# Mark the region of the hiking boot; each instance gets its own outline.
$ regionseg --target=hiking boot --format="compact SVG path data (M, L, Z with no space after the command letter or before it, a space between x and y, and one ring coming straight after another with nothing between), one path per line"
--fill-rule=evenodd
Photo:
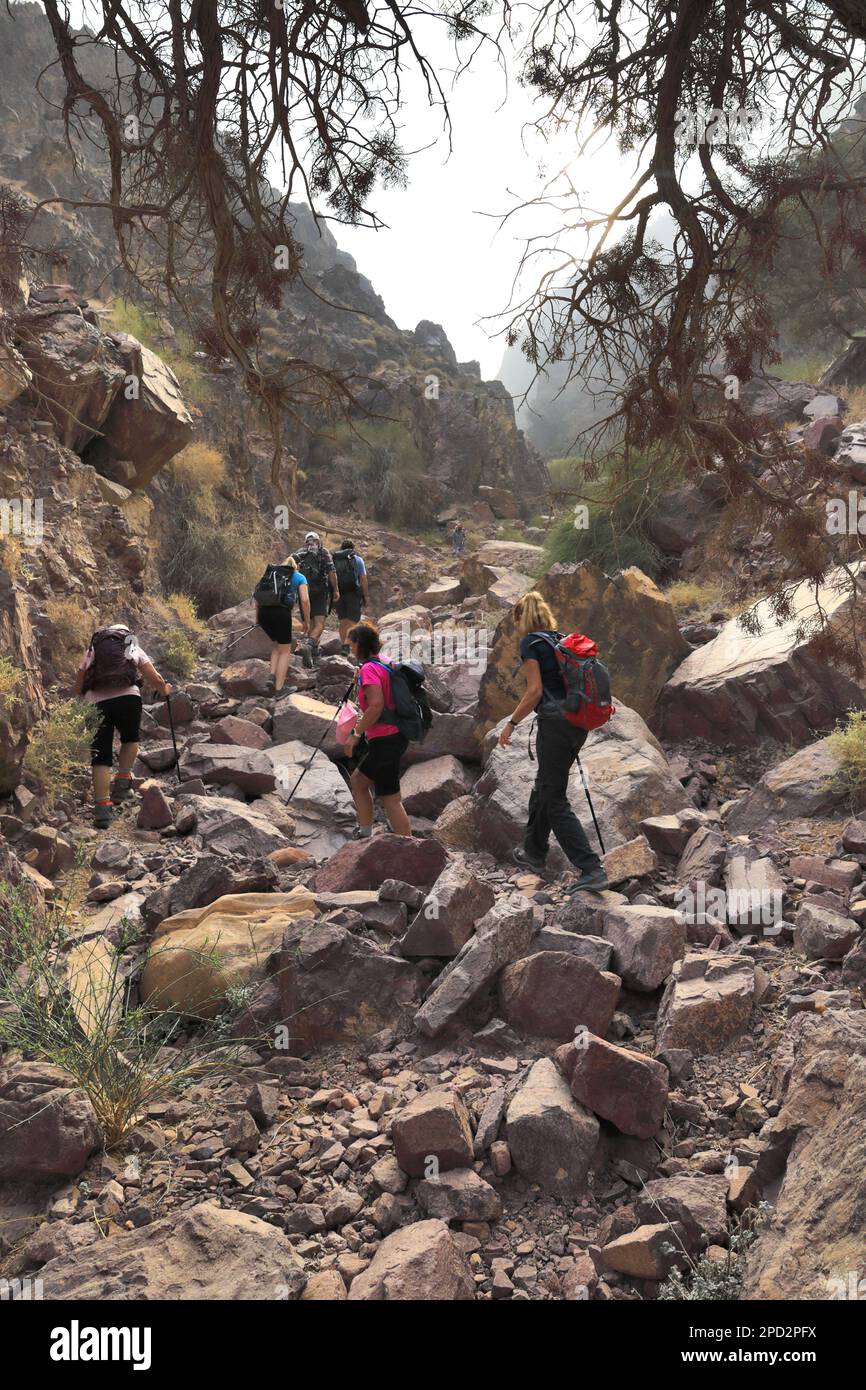
M579 879L575 880L568 890L566 896L578 891L602 891L610 886L609 880L603 867L588 874L582 874Z
M114 804L118 805L127 799L131 793L132 789L132 775L117 774L113 782L111 790L111 799Z
M301 655L303 667L308 670L312 670L314 665L313 655L310 642L305 642L301 648Z
M516 848L512 850L511 857L513 861L520 867L538 874L543 873L545 869L545 861L535 859L529 856L523 848Z
M107 829L111 824L113 817L113 809L111 803L106 803L100 802L95 804L93 824L96 829Z

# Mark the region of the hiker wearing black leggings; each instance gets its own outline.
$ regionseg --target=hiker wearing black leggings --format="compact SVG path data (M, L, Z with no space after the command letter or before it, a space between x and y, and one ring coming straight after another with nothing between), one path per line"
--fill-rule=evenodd
M141 683L146 682L167 698L173 689L157 671L126 625L114 624L95 633L83 658L75 681L74 692L96 706L99 718L91 749L91 761L95 828L107 829L112 821L113 805L124 801L131 790L132 770L138 751L142 708ZM112 786L111 779L115 732L120 738L119 768Z
M522 665L526 689L516 709L500 733L499 745L507 748L514 728L525 718L536 712L536 741L537 775L531 795L523 848L514 849L512 857L518 865L539 873L544 869L551 832L580 876L574 886L582 890L601 890L608 882L603 866L568 800L569 774L586 739L586 731L572 725L553 706L545 713L545 695L562 702L566 694L552 645L531 635L543 632L558 636L554 616L542 596L530 591L515 607Z

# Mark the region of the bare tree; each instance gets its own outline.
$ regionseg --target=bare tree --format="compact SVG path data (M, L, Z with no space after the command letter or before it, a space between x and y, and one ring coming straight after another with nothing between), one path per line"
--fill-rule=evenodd
M279 480L283 415L302 423L307 408L321 402L353 404L351 385L325 363L290 358L274 366L258 351L261 307L279 308L283 289L301 274L302 249L292 236L288 202L299 193L340 220L377 222L369 201L376 185L401 184L407 163L397 133L405 73L419 74L429 101L448 114L443 88L415 38L415 29L435 19L458 39L480 35L473 20L480 0L460 0L444 13L429 3L368 5L357 0L87 0L85 33L76 29L60 0L44 0L66 90L62 109L68 136L103 143L108 155L108 194L83 197L75 206L102 206L110 213L123 267L157 302L180 304L193 324L198 341L215 357L230 357L240 366L245 389L266 414L273 440L272 482ZM95 78L88 51L108 43L116 54L112 76Z

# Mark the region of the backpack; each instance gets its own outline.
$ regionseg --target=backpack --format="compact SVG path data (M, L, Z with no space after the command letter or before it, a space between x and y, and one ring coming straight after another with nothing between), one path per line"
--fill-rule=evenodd
M293 608L296 596L296 588L292 583L292 570L289 566L268 564L264 573L254 589L253 599L258 608Z
M566 692L565 701L557 700L545 692L539 714L554 709L574 726L586 730L598 728L607 722L615 712L611 699L610 677L606 667L597 657L597 644L587 636L577 633L566 635L535 632L529 636L546 642L554 652Z
M141 684L137 663L128 653L135 641L131 633L113 631L107 628L98 630L91 637L89 646L93 651L93 662L85 671L82 687L84 692L94 689L121 689L128 686Z
M357 591L359 586L357 569L355 563L355 552L347 550L338 550L333 553L333 557L340 593L345 594Z
M368 661L388 671L391 681L393 708L385 708L382 713L383 723L386 716L410 742L423 742L433 722L433 714L424 686L425 674L422 664L415 662L398 662L391 665L371 657Z
M293 554L299 570L304 576L311 590L322 591L328 589L326 552L321 548L317 549L303 549Z

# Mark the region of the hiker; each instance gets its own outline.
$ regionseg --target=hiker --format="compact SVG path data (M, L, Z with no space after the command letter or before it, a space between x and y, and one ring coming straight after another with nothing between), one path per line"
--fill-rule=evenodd
M274 693L283 689L295 644L293 644L293 609L296 601L300 606L303 635L309 634L310 624L310 600L307 580L300 571L293 556L289 555L279 566L269 564L253 595L256 606L257 623L272 642L270 658L270 686Z
M309 622L309 660L305 657L305 666L318 664L320 638L330 609L341 598L333 559L330 552L323 545L318 533L310 531L305 535L303 547L292 556L306 580L309 590L310 617Z
M363 612L369 605L369 593L367 572L364 560L356 551L353 540L349 539L343 541L333 557L339 592L336 608L343 655L349 655L348 633L352 625L360 622Z
M451 533L452 548L455 556L461 555L464 551L465 547L466 537L465 530L461 522L456 521Z
M358 663L357 689L361 715L345 745L348 756L355 758L355 768L351 775L350 783L359 823L354 838L362 840L371 836L374 819L374 794L380 798L391 830L397 835L408 837L412 835L411 826L402 802L400 788L400 760L408 745L408 739L389 718L389 711L394 711L389 664L380 657L381 641L376 626L368 622L353 627L348 634L351 653Z
M91 744L91 757L95 828L104 829L110 825L113 813L112 806L125 800L131 791L132 770L138 751L142 707L141 684L145 681L168 699L173 687L163 679L126 625L114 624L94 632L77 674L74 692L98 707L99 723ZM121 740L118 771L112 785L113 741L116 730Z
M574 886L578 890L598 891L609 885L602 862L590 846L586 833L568 801L569 774L587 737L587 731L570 724L561 711L567 693L553 645L561 638L550 608L540 594L532 590L517 602L514 611L520 643L519 650L526 689L514 712L504 726L499 737L500 747L507 748L515 727L535 710L537 721L537 775L530 799L524 846L513 851L511 856L520 867L539 873L543 871L552 831L569 861L581 874Z

